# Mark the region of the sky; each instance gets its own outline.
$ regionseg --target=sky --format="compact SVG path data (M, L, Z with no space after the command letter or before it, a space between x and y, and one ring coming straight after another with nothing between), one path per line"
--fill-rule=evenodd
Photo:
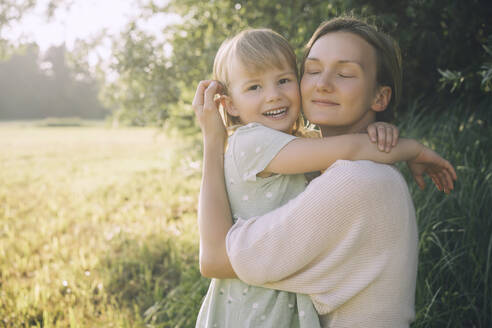
M56 10L54 17L48 22L44 14L49 0L38 0L36 7L33 11L25 15L22 20L4 31L3 36L16 44L34 41L39 45L41 52L46 51L49 47L65 43L68 50L72 50L77 39L89 40L95 37L105 28L110 35L118 34L128 22L137 16L139 12L138 0L72 0L72 5L67 8L62 6ZM141 28L159 37L160 32L166 25L179 22L179 17L162 14L158 14L146 22L140 21L139 24ZM104 57L110 56L110 43L107 39L97 50L99 56ZM167 0L160 0L161 4Z

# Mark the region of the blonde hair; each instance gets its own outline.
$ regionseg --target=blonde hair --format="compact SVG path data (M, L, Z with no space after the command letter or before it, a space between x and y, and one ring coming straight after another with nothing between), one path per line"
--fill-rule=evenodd
M234 74L234 59L239 60L249 72L261 72L267 70L272 67L282 69L286 66L293 69L298 79L297 65L295 53L286 39L276 32L270 29L247 29L233 37L224 41L221 45L215 57L213 68L213 78L223 84L225 94L228 94L229 87ZM233 130L241 125L240 118L229 115L225 109L221 107L221 113L225 124L229 131ZM293 127L294 134L303 127L304 122L300 114Z

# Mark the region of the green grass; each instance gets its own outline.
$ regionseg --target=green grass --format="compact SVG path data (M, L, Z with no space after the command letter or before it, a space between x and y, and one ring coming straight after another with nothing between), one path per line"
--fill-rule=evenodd
M417 320L412 327L492 327L492 274L491 270L492 252L492 138L492 114L489 109L482 110L480 114L467 114L457 106L440 115L425 113L418 115L412 110L402 121L401 127L404 134L417 138L433 148L452 162L457 170L458 178L455 188L451 195L447 196L428 187L424 192L420 191L413 182L409 183L417 213L420 237L419 266L416 299ZM410 178L407 170L403 169L408 182Z
M201 279L197 267L197 249L196 204L200 174L199 164L195 157L185 154L196 154L196 150L180 139L166 136L149 129L57 128L22 127L5 125L0 130L0 246L0 327L96 327L142 327L157 320L161 323L171 320L178 322L173 314L181 314L183 326L192 326L207 280ZM146 316L144 312L156 304L165 310ZM163 302L167 297L172 303Z
M76 127L43 127L10 123L0 125L0 327L193 327L202 298L208 286L208 280L200 277L197 264L198 244L196 221L196 208L200 176L199 148L195 139L184 140L177 135L160 133L150 129L105 129L103 125ZM447 196L429 187L421 192L413 182L409 182L417 212L420 237L420 253L416 303L417 318L412 327L492 327L492 284L491 280L492 240L492 165L490 117L472 116L451 108L443 116L409 113L401 127L404 135L416 137L437 150L456 166L459 178L454 192ZM408 171L402 166L403 171L409 181Z

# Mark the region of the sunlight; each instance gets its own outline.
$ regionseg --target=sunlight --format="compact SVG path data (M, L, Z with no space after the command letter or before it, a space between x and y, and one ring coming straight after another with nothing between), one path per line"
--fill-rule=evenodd
M142 15L138 0L123 1L117 0L107 0L103 1L93 0L74 0L72 5L67 8L62 6L56 10L53 19L47 21L44 14L49 0L39 0L34 10L26 15L23 19L3 31L2 36L17 45L29 42L36 42L43 53L50 47L65 43L68 50L72 50L77 39L90 40L97 37L105 30L110 35L116 35L121 32L128 22ZM179 22L177 15L171 15L161 14L153 17L150 21L138 23L140 27L159 38L164 27L170 24ZM108 55L109 48L102 53ZM110 47L110 44L106 44L102 47Z

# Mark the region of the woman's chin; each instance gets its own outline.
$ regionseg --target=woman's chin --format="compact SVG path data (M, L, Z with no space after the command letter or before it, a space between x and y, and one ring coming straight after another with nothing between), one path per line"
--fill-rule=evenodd
M306 115L306 117L309 122L313 124L322 126L325 125L331 126L333 125L337 125L337 120L331 115L326 115L326 113L322 114Z

